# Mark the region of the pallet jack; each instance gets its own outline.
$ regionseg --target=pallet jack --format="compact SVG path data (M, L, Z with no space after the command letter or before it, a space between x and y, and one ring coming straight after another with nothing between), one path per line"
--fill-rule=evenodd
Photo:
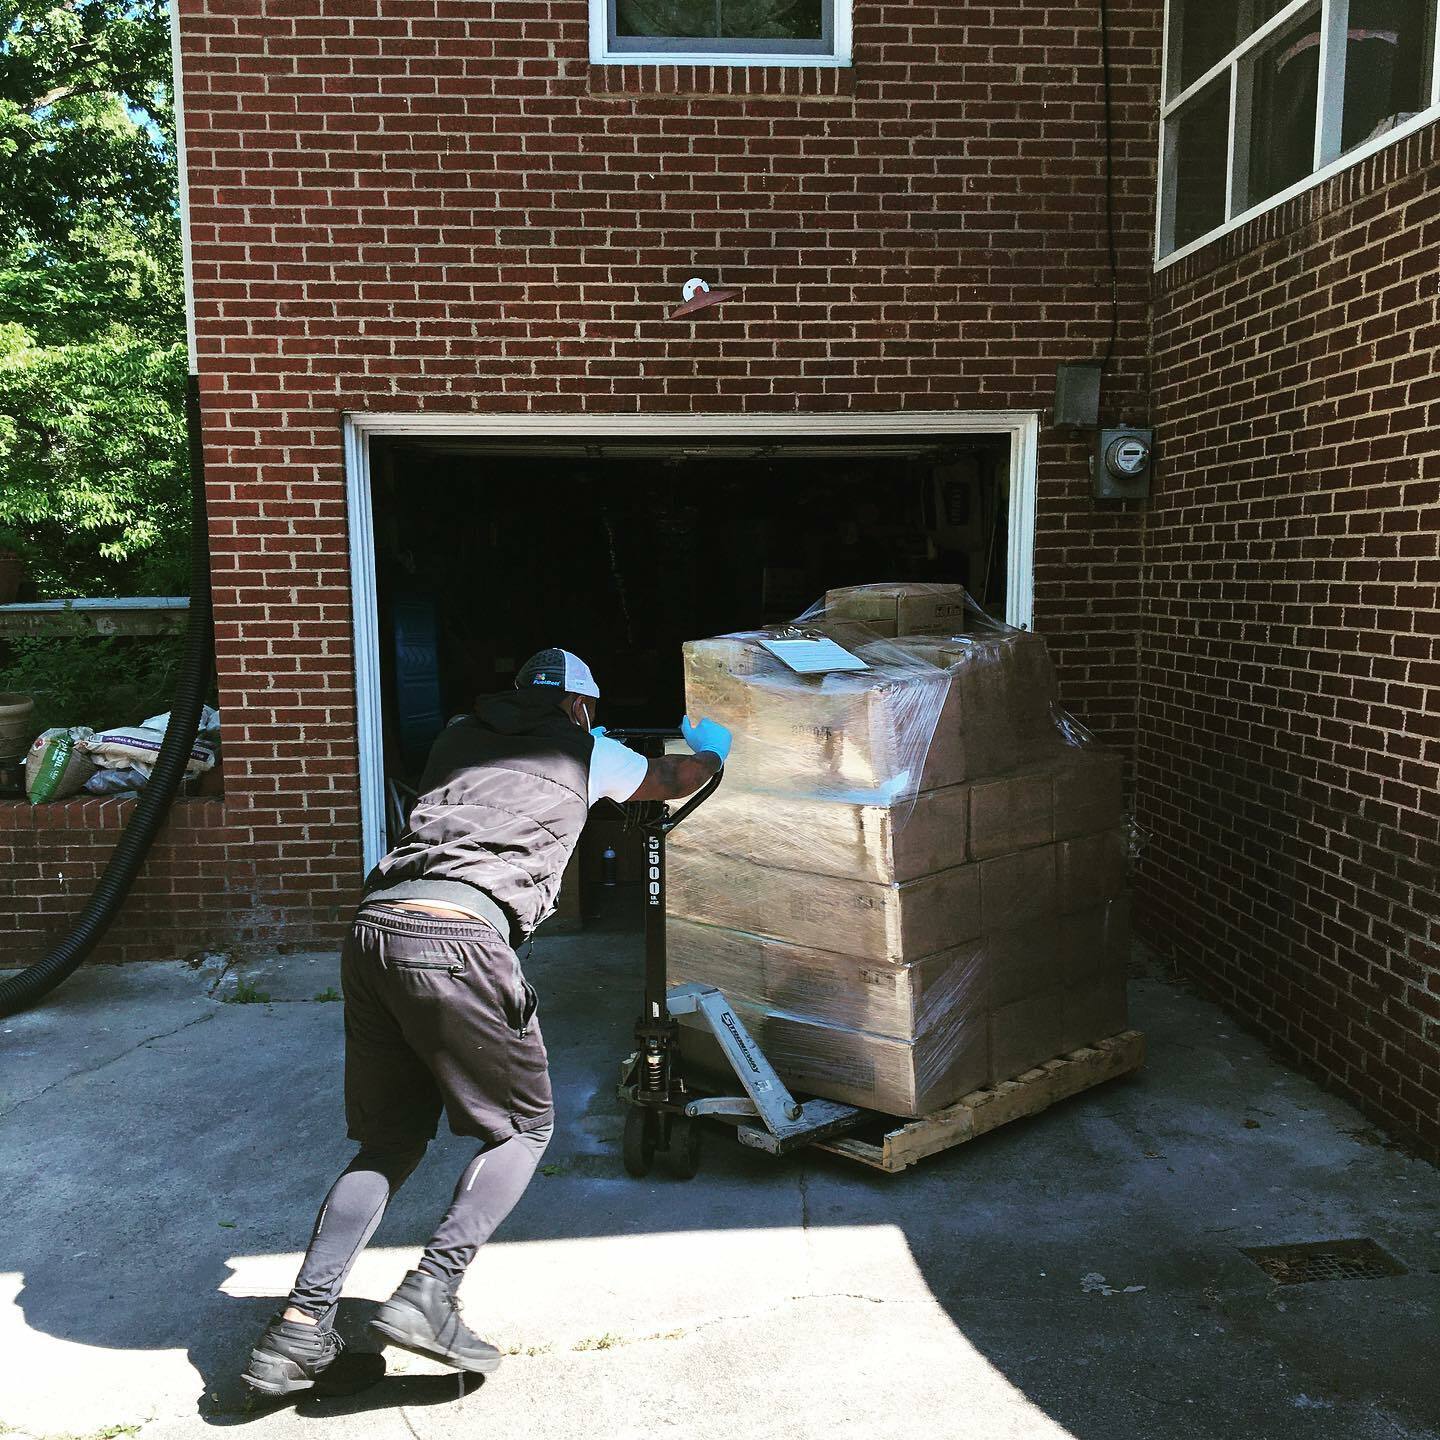
M635 1026L635 1049L623 1062L619 1095L626 1104L622 1157L626 1171L636 1178L647 1176L658 1153L674 1176L687 1179L698 1173L701 1145L700 1119L709 1116L735 1123L740 1143L775 1155L855 1129L867 1116L858 1108L823 1099L796 1100L718 988L699 984L667 986L665 875L665 838L716 792L723 778L723 768L672 814L666 804L653 802L621 806L641 836L644 864L645 961L644 1009ZM715 1038L745 1094L714 1094L698 1076L687 1074L682 1055L680 1016L697 1016ZM665 741L682 738L679 729L607 729L607 734L651 756L663 753Z

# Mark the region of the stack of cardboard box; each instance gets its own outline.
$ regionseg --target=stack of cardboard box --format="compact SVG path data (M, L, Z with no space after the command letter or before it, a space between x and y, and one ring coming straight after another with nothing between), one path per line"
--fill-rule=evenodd
M1069 745L1052 717L1055 683L1043 639L981 621L959 587L877 586L830 593L824 611L804 621L867 660L866 672L808 677L792 673L763 647L760 633L695 642L686 647L687 709L730 725L736 741L721 791L670 836L668 882L670 979L718 985L794 1088L897 1115L916 1116L1126 1027L1125 968L1129 939L1119 756L1100 747Z

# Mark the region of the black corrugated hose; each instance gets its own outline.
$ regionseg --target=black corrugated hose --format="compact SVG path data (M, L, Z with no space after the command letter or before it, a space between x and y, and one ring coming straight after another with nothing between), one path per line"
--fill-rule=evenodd
M73 973L102 938L121 907L178 790L195 740L212 671L212 638L209 552L200 430L198 381L191 375L185 400L192 497L191 545L192 577L185 653L165 737L149 781L141 791L134 813L118 841L107 866L72 930L40 960L0 983L0 1017L9 1016L34 1005Z

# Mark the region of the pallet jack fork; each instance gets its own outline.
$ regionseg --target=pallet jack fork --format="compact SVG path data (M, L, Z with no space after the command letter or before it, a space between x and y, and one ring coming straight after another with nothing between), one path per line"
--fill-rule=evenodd
M619 1096L627 1103L622 1154L627 1172L636 1178L648 1175L657 1152L679 1178L691 1178L698 1170L701 1141L700 1118L710 1116L735 1122L740 1143L775 1155L845 1133L860 1124L866 1112L822 1098L801 1102L792 1095L719 989L704 984L667 985L665 875L666 836L715 793L723 777L723 769L672 814L664 804L635 806L644 854L645 957L644 1010L635 1026L635 1050L623 1063ZM715 1038L744 1090L744 1095L715 1095L694 1086L683 1067L680 1016L696 1016ZM617 729L606 733L647 753L662 752L664 740L680 738L679 730Z

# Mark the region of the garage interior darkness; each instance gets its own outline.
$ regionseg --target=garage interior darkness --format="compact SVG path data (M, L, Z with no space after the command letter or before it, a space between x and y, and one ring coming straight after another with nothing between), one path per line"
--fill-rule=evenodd
M790 620L841 585L895 580L962 582L992 615L1005 615L1009 504L1009 437L968 435L958 438L802 440L761 443L377 438L371 462L387 826L393 844L434 736L449 717L468 710L477 696L510 686L520 664L537 649L555 644L576 652L593 668L602 691L600 722L612 727L675 725L684 707L681 647L686 640ZM581 851L587 890L601 873L595 861L611 830L596 813Z

